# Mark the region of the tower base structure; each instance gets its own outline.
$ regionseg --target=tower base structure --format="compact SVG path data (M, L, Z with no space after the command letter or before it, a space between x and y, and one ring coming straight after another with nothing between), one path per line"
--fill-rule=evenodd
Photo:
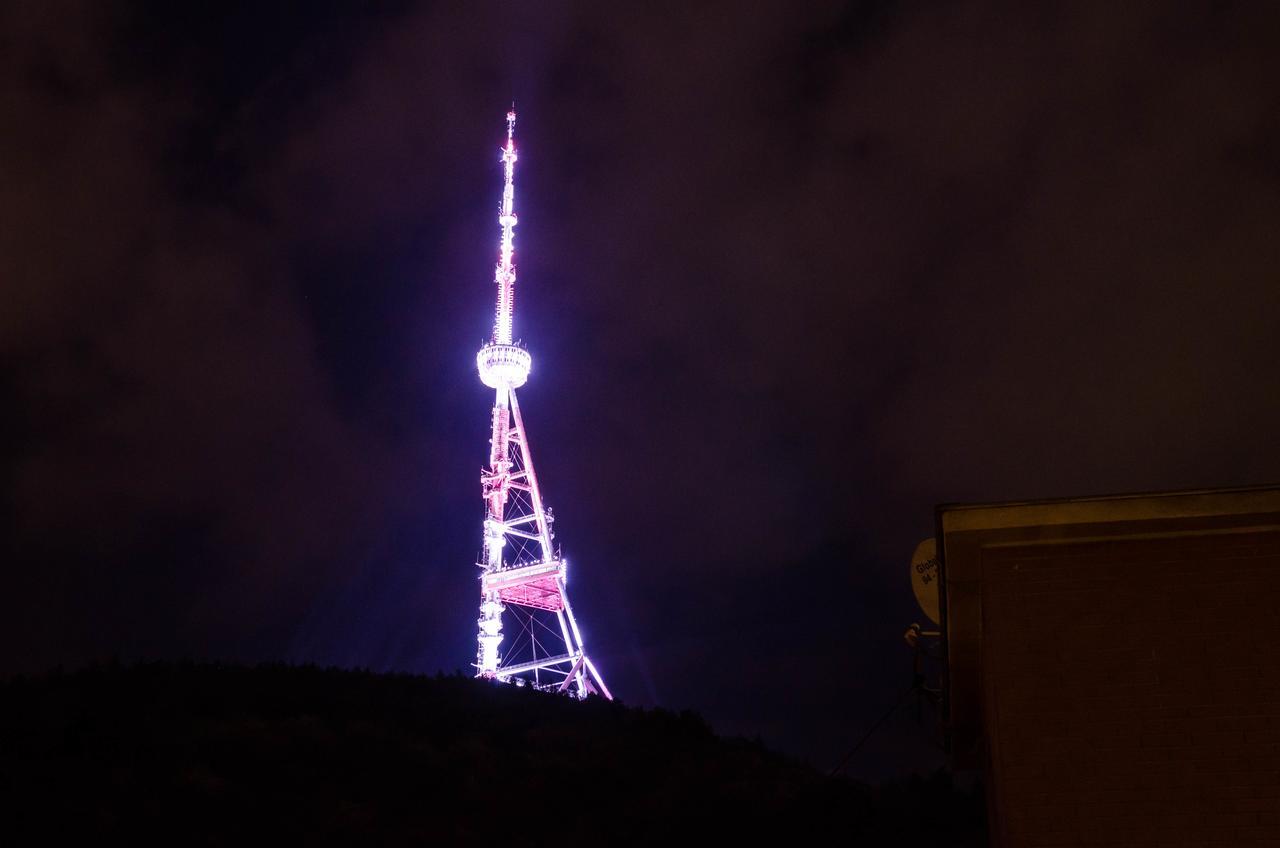
M592 694L613 698L588 654L567 592L568 562L553 548L552 513L543 505L514 388L499 388L493 416L494 434L490 468L481 473L488 514L485 523L486 557L479 565L481 594L476 675L582 698ZM501 650L506 630L513 630L509 649ZM513 555L509 561L503 555L509 546ZM515 627L504 628L504 619Z

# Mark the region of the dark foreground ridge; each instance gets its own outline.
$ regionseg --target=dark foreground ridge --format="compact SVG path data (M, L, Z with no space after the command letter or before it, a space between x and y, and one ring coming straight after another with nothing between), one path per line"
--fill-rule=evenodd
M718 738L697 714L636 709L595 699L582 702L458 676L433 678L302 667L151 664L127 668L109 666L0 684L0 765L4 843L13 835L46 843L71 835L145 836L183 845L238 845L274 840L287 844L471 844L499 839L517 844L573 844L581 838L627 844L699 836L787 840L817 834L863 845L983 845L981 797L954 789L947 774L876 788L828 777L746 740Z

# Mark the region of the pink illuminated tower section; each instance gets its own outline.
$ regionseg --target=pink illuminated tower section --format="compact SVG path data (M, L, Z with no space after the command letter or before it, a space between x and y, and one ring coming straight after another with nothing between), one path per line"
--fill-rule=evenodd
M582 699L593 693L612 697L586 651L567 593L568 564L553 544L552 515L542 499L515 391L526 383L531 367L531 356L523 346L513 341L514 247L514 173L517 156L514 140L515 110L507 114L507 140L502 152L505 179L500 212L501 240L496 272L497 302L493 339L476 354L480 381L496 392L492 414L489 465L480 475L485 506L484 555L480 563L481 601L478 625L477 676L566 693Z

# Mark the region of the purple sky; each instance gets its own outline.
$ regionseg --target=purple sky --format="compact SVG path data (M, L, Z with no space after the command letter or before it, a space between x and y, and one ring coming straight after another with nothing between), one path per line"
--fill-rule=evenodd
M504 113L514 96L519 109L516 331L534 354L535 371L520 400L589 643L613 690L627 702L700 710L715 724L831 765L910 680L901 630L918 617L906 573L913 545L931 532L935 503L1273 482L1280 479L1280 107L1277 15L1268 4L1076 3L1055 11L1024 3L677 4L626 11L607 4L397 4L374 15L345 4L221 4L201 14L176 4L10 3L0 19L0 407L3 413L0 671L27 671L115 656L281 659L415 671L462 668L472 661L489 397L472 360L491 322ZM924 730L895 719L852 770L870 776L932 765Z

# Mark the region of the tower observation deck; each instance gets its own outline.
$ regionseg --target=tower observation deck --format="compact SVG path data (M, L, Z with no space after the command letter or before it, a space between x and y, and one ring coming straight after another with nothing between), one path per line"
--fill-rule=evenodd
M567 592L568 564L554 544L553 515L542 499L515 391L528 381L533 359L523 346L513 341L514 249L514 174L517 157L514 139L515 109L507 114L507 138L501 157L504 167L504 186L498 221L502 230L496 271L497 301L492 339L475 356L481 382L496 393L492 412L489 466L481 471L482 496L485 504L484 551L480 567L481 604L478 625L477 676L566 693L581 699L592 693L612 698L599 672L587 654Z

